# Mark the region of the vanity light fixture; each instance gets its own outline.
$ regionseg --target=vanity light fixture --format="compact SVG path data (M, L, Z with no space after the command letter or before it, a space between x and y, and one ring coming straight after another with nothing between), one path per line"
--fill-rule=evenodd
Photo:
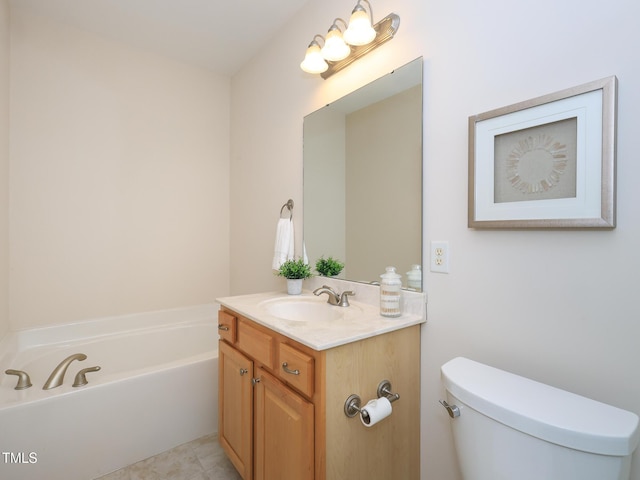
M374 25L372 25L373 14L371 5L368 0L359 0L354 8L348 25L342 18L336 18L327 33L326 38L316 34L307 49L305 57L300 66L303 71L314 74L319 74L325 79L349 65L356 60L393 38L399 26L400 18L397 14L391 13ZM344 24L345 29L343 34L337 22ZM362 6L363 1L369 8L369 12ZM323 45L322 48L317 39L322 39Z

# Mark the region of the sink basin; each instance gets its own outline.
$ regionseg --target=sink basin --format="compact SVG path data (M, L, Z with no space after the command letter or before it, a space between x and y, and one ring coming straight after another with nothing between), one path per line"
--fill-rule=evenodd
M359 308L355 306L344 307L334 306L327 303L325 298L318 299L306 298L289 298L276 299L265 301L259 305L268 314L278 318L293 321L303 321L312 322L337 320L345 317L349 314L354 314Z

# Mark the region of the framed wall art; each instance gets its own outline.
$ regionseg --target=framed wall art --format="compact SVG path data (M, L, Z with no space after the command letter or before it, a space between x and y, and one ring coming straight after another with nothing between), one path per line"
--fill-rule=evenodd
M469 118L469 207L468 226L474 228L615 228L615 183L617 78L613 76L607 78L474 116Z

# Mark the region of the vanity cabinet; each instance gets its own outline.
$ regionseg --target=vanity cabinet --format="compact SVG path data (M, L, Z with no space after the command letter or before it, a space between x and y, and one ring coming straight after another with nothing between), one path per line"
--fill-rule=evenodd
M260 382L256 384L254 413L255 417L254 428L255 465L254 478L258 480L279 479L314 479L314 405L277 380L260 367L256 375Z
M219 341L219 380L221 388L219 392L219 440L230 459L244 480L252 478L253 454L252 434L253 404L253 388L252 381L254 373L253 361L225 342Z
M415 480L419 478L419 324L324 350L317 351L282 334L253 321L223 306L219 313L219 442L244 480L335 480L351 478ZM348 396L354 393L360 396L363 404L376 397L377 387L382 380L390 380L394 392L400 393L400 399L393 403L393 414L369 429L362 424L359 416L348 418L344 412L344 404Z

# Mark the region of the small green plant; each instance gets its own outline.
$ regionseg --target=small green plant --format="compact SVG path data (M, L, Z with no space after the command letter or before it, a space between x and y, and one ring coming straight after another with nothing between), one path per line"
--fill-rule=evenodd
M309 265L305 263L301 257L300 259L296 260L288 260L282 263L278 271L277 275L284 277L288 279L305 279L311 277L312 275L311 269Z
M321 276L335 276L339 274L344 267L343 263L335 259L330 256L326 259L322 257L316 261L316 269Z

